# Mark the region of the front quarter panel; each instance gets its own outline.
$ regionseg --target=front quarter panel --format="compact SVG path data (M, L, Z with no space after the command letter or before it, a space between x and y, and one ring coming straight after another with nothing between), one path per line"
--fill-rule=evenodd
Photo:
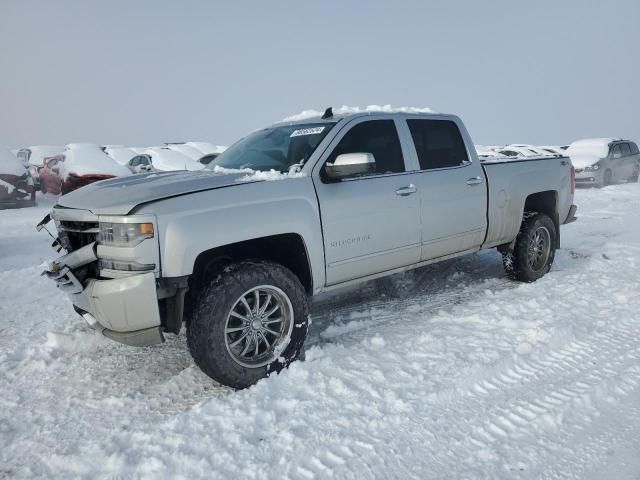
M324 255L318 207L313 185L309 177L297 177L278 180L243 183L213 190L184 195L152 203L139 208L136 213L153 213L157 217L163 278L190 275L193 271L195 261L199 254L210 249L242 241L274 235L292 233L300 235L305 243L312 273L314 289L324 286Z

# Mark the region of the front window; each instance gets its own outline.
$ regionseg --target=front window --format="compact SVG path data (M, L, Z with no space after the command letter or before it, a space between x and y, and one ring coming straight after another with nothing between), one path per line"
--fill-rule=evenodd
M257 171L266 171L275 170L286 174L292 166L298 165L302 166L309 158L323 139L335 124L330 122L299 124L269 128L252 133L229 148L210 163L208 168L222 167L229 169L249 169Z

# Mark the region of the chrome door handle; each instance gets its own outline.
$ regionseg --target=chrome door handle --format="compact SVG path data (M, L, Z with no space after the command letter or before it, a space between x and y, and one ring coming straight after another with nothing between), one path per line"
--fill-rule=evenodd
M473 177L469 179L468 179L466 183L467 185L471 186L478 185L482 183L482 181L481 177Z
M410 185L400 188L395 191L396 195L403 196L407 196L417 192L417 188L415 185L411 184Z

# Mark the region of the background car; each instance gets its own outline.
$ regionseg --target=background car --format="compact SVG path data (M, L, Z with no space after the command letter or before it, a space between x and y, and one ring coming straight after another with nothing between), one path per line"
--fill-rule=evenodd
M147 171L152 171L201 170L206 166L183 154L168 147L155 147L147 149L140 154L132 158L128 165L131 172L135 173L139 173Z
M225 146L214 145L208 142L190 141L185 144L195 148L207 155L212 154L219 154L225 151L227 147Z
M108 146L104 148L104 152L118 163L121 165L127 166L130 160L138 154L138 153L131 148L127 147L116 147Z
M205 155L202 151L190 145L183 143L166 143L168 149L172 150L188 157L195 161L199 161L201 157Z
M531 158L545 156L552 156L552 154L548 152L544 152L539 150L535 147L529 146L514 146L510 145L498 150L498 154L499 153L508 157L515 158Z
M33 181L27 170L18 158L8 148L0 147L0 208L10 208L30 206L34 206L36 201L36 191L33 184Z
M44 164L44 158L52 156L63 151L64 147L57 145L42 145L40 146L31 146L19 149L16 154L19 160L27 167L32 178L33 178L36 189L40 189L40 181L39 177L40 171Z
M105 153L99 145L87 144L70 144L65 147L65 151L61 154L45 159L45 165L41 171L41 189L43 193L64 194L94 182L115 177L131 175L129 169L119 164Z
M184 143L168 143L166 144L168 148L183 154L205 165L207 165L215 159L220 154L225 151L227 147L214 145L208 142L186 142Z
M199 163L203 164L204 165L208 165L220 155L219 153L213 153L205 155L199 159Z
M509 158L509 157L499 153L493 148L497 147L491 147L479 145L475 145L476 152L481 161L498 160L505 160Z
M637 182L640 174L640 153L636 143L618 138L593 138L575 141L569 147L566 152L575 168L577 185L602 187L615 183L630 181Z
M566 155L566 153L563 148L564 147L558 146L552 146L547 145L543 146L537 146L536 148L537 150L541 150L555 155L562 155L562 156Z

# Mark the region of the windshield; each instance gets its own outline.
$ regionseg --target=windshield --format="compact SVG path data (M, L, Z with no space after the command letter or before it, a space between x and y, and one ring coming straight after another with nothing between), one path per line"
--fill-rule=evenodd
M275 127L254 132L230 147L211 162L207 168L221 167L231 169L243 169L247 168L258 171L265 171L274 170L285 173L289 171L290 167L297 164L302 165L307 161L318 145L336 123L324 122Z

